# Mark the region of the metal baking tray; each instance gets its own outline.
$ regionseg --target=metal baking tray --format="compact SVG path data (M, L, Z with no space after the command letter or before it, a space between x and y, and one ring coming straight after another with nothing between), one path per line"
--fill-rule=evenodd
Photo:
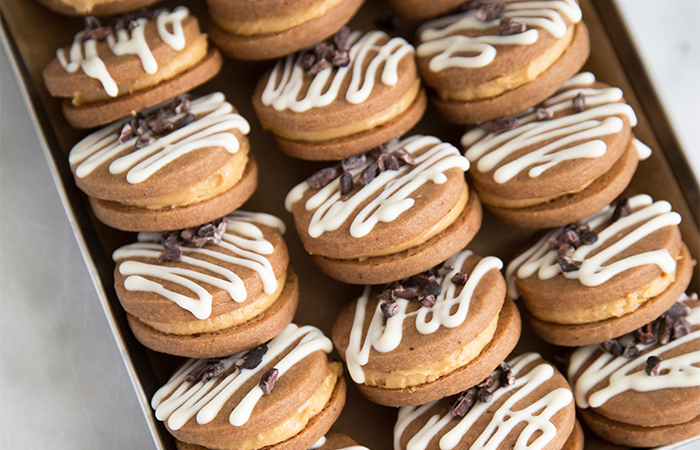
M76 188L67 159L68 150L88 132L71 129L61 114L59 101L50 97L43 84L41 72L53 57L57 45L66 45L82 26L82 20L57 16L30 0L1 0L1 35L48 161L53 177L104 311L134 387L135 393L157 448L171 450L175 448L173 439L151 412L150 397L183 359L153 352L140 345L131 334L113 288L113 264L110 254L119 246L134 240L135 235L110 229L95 219L83 194ZM609 0L580 0L591 38L591 56L584 69L592 71L600 80L623 89L627 101L635 108L639 121L634 134L654 150L652 157L642 163L624 196L645 191L657 199L668 199L683 216L681 230L694 258L700 259L700 189L667 116L656 93L618 9ZM262 130L255 117L250 100L254 85L271 62L256 63L227 60L220 75L206 85L195 90L195 95L221 90L251 123L251 148L260 165L260 186L244 209L273 213L291 225L290 217L283 207L283 199L290 188L324 165L294 160L285 156L277 149L271 136ZM339 309L360 292L358 287L344 285L321 274L304 251L295 233L290 230L286 236L292 264L299 275L301 298L295 322L316 325L328 334ZM346 408L333 429L352 435L359 443L374 449L391 449L391 434L396 410L369 403L350 385ZM482 255L496 255L508 262L518 245L531 232L503 225L486 214L482 229L469 248ZM413 132L436 135L457 144L464 128L441 122L430 109ZM376 28L375 19L392 13L383 2L369 0L350 25L362 29ZM565 351L540 341L524 323L524 332L516 351L537 350L550 359L563 355ZM204 2L192 0L162 2L167 8L185 3L206 29L208 19ZM586 449L622 449L586 433ZM417 23L403 20L396 33L412 40ZM699 276L697 266L689 290L698 291Z

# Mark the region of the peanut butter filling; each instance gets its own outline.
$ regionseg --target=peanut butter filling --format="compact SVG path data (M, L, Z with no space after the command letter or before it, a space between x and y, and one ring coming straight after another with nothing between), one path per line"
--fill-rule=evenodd
M594 179L575 189L559 194L553 196L525 199L512 200L497 196L485 191L479 191L479 198L484 203L496 207L508 209L512 209L525 208L546 203L571 194L575 194L582 191L590 186L595 180Z
M163 81L171 79L184 72L194 66L206 56L208 49L207 39L205 34L200 34L197 38L190 43L182 50L169 60L159 65L158 70L152 74L145 73L132 80L125 81L118 84L118 92L117 97L130 94L139 91L155 86ZM102 89L83 93L75 93L72 102L76 106L102 101L107 101L113 99Z
M379 127L398 117L408 110L415 102L420 91L420 80L416 79L407 91L403 94L399 100L395 102L386 109L373 116L366 119L341 126L324 130L310 131L287 129L279 127L274 124L270 123L263 124L264 128L268 129L276 135L289 140L315 142L324 141L352 135Z
M171 323L162 323L142 320L142 322L159 331L167 334L186 335L191 335L201 333L215 332L236 326L246 322L261 314L271 306L279 297L285 285L286 276L277 279L277 290L271 294L261 293L257 299L246 299L244 306L224 314L202 320L196 320L187 322Z
M323 15L338 4L343 0L323 0L302 11L283 16L275 16L267 17L263 20L248 21L242 20L224 20L213 11L212 17L219 26L229 32L241 36L247 36L278 33L285 31L310 21Z
M240 441L233 442L221 448L223 450L254 450L273 445L286 440L300 433L311 419L322 411L329 402L338 379L342 372L342 364L337 362L328 362L328 374L320 387L307 401L299 410L299 412L281 423L270 428L255 435Z
M248 143L244 139L240 148L225 165L216 172L205 179L174 193L161 196L135 200L121 201L123 205L154 210L182 207L210 199L234 187L240 180L244 174L248 159Z
M482 99L492 98L523 85L535 79L555 63L567 49L573 39L575 26L569 26L566 34L540 55L533 59L523 68L478 85L458 90L436 90L443 100L452 101L474 101Z
M602 304L589 307L570 310L556 310L537 307L526 302L528 310L537 318L550 323L567 324L579 324L592 323L616 317L621 317L638 309L641 305L665 291L675 280L675 271L656 278L652 282L638 290L630 293L624 297Z
M409 369L392 371L374 371L364 369L366 385L382 387L388 389L400 389L432 382L441 377L453 372L476 358L492 339L497 329L498 321L498 315L496 315L485 329L470 342L455 352L440 360Z

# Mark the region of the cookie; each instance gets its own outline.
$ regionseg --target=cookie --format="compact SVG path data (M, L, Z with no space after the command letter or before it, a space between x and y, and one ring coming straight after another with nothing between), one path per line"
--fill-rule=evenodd
M302 243L320 269L333 278L352 284L383 284L422 272L444 261L469 243L481 225L481 207L476 195L468 190L464 175L470 164L453 146L434 137L415 135L402 140L394 140L371 151L346 158L341 164L321 170L291 190L285 201L286 209L293 213L296 228Z
M622 90L596 81L593 74L586 72L573 77L554 95L537 106L511 117L488 122L467 132L460 141L472 165L471 180L484 206L502 221L515 226L539 228L551 228L580 220L596 212L614 200L628 185L636 169L638 160L647 158L652 151L632 135L631 129L637 122L635 112L624 102Z
M695 263L682 240L678 225L682 217L665 201L654 201L647 195L637 195L612 206L608 206L583 221L549 231L533 245L510 263L506 272L511 298L521 297L533 328L544 340L561 346L577 346L601 343L633 331L662 314L674 303L689 284Z
M36 0L42 5L60 14L71 16L84 16L88 15L107 16L124 13L137 10L144 7L147 7L159 2L161 0Z
M597 434L610 442L633 447L654 447L674 443L700 435L700 302L695 294L692 298L684 296L658 319L632 333L599 346L580 347L571 355L568 372L582 420Z
M266 74L257 85L253 98L253 105L263 127L272 132L280 148L291 156L308 160L337 160L370 149L405 133L419 121L425 110L427 101L416 70L413 47L402 38L392 38L382 31L359 32L345 28L334 37L334 43L324 42L311 49L278 61L272 71Z
M323 437L308 450L369 450L367 447L359 446L354 440L347 436L336 432L331 431Z
M278 0L259 0L253 3L247 0L207 0L212 20L210 30L212 41L226 55L233 58L248 60L262 60L278 58L313 45L334 34L353 17L365 0L298 0L294 1Z
M288 265L289 257L282 235L285 226L279 219L266 214L237 211L221 220L199 227L167 233L139 233L138 242L118 248L112 256L116 264L114 273L117 296L126 311L129 324L137 339L145 346L160 352L181 356L201 358L226 356L257 345L275 336L291 322L298 302L298 285L295 273Z
M281 334L270 341L246 353L238 353L222 359L189 360L154 395L151 403L157 419L163 421L168 430L176 439L176 447L181 450L195 450L228 448L240 450L306 450L323 437L340 413L345 402L345 384L340 363L329 361L327 354L332 351L332 343L316 327L290 324Z
M396 12L400 16L409 19L425 19L435 17L449 12L458 8L463 4L468 3L463 0L434 0L430 1L420 0L387 0L387 2Z
M242 205L253 193L257 185L257 165L249 153L249 144L244 135L249 132L249 124L226 100L222 93L215 93L191 101L185 98L176 98L171 103L145 112L134 118L122 120L91 134L74 146L69 155L69 161L78 187L88 195L95 215L109 226L128 231L163 231L199 225L223 216Z
M214 49L209 49L206 35L201 32L196 18L190 14L187 8L180 6L171 11L159 10L155 13L145 10L115 18L113 27L103 27L95 17L86 20L86 29L77 33L71 46L58 49L56 55L43 72L44 81L51 96L63 99L63 112L70 124L77 128L90 128L107 124L133 113L158 104L185 92L205 82L217 74L222 64L220 53Z
M580 430L576 425L574 402L571 390L563 376L537 353L528 353L511 359L482 383L480 387L474 387L457 396L436 401L422 406L400 408L394 431L394 448L398 450L410 450L495 449L533 448L552 450L583 450L583 439Z
M587 29L581 20L581 10L575 0L525 1L509 0L505 2L478 2L476 9L430 21L418 31L417 63L425 84L432 88L431 99L438 110L447 120L461 124L480 123L520 112L542 101L553 94L568 79L579 71L589 54L589 41Z
M463 250L430 271L380 287L366 286L361 297L344 308L335 321L332 337L338 352L345 361L350 375L362 394L372 401L388 406L420 405L455 394L479 383L493 371L514 348L520 335L520 320L517 309L511 300L504 300L506 293L505 282L500 272L503 263L496 257L482 258L467 250Z

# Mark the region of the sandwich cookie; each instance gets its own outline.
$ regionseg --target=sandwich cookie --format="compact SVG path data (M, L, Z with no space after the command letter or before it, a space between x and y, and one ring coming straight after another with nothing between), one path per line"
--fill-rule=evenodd
M103 27L95 17L86 18L86 29L77 33L70 47L57 49L56 56L42 73L48 92L54 97L63 98L63 111L70 124L77 128L90 128L107 124L133 113L158 104L198 86L217 74L222 64L222 58L217 50L208 48L207 36L201 32L196 18L190 14L187 8L180 6L171 11L159 10L154 13L146 10L114 18L114 27Z
M253 105L263 127L272 132L280 148L291 156L308 160L337 160L375 147L408 131L419 121L425 110L427 101L417 73L414 57L414 48L402 38L392 38L382 31L351 32L346 26L334 37L333 42L323 42L310 49L278 61L274 68L258 83L253 98Z
M631 128L637 124L636 114L624 101L621 90L596 81L594 75L588 72L574 76L553 96L546 100L537 108L531 108L512 117L491 121L466 133L461 140L466 156L472 164L471 179L483 204L501 220L515 226L545 228L560 226L580 220L596 212L614 200L628 185L640 160L650 156L651 150L632 135Z
M470 164L453 146L434 137L417 135L401 140L394 140L373 150L344 159L341 164L321 170L291 190L285 201L286 209L293 213L297 231L305 248L322 271L334 278L350 284L383 284L420 273L444 261L469 243L480 227L482 214L480 204L475 194L468 191L464 173Z
M368 448L357 444L354 440L345 435L331 431L327 435L323 437L308 450L369 450Z
M116 264L114 275L117 295L127 314L129 324L137 339L145 346L160 352L181 356L201 358L226 356L263 343L283 330L292 320L298 302L298 287L296 275L288 265L289 257L282 235L284 224L277 218L266 214L237 211L231 215L203 226L165 233L139 233L138 242L118 248L112 256Z
M576 346L601 343L632 331L655 319L670 307L685 290L691 279L694 262L681 237L678 227L682 217L665 201L654 201L647 195L637 195L612 206L608 206L585 220L549 231L533 245L510 263L506 272L511 298L521 297L534 330L546 341L563 346Z
M313 45L334 34L353 17L365 0L258 0L254 2L247 0L207 0L212 20L210 33L213 42L226 55L233 58L248 60L261 60L278 58Z
M597 434L609 441L623 445L637 447L654 447L674 443L700 435L700 302L695 294L692 298L684 296L658 319L617 340L608 341L600 346L588 346L577 349L570 358L568 376L573 388L581 419Z
M57 13L69 16L84 16L89 15L104 16L108 16L125 13L137 10L144 7L151 6L161 0L36 0L41 4L47 8Z
M504 301L506 294L505 282L500 272L503 263L496 257L480 257L464 249L441 265L423 273L380 287L367 286L361 297L344 308L334 323L332 338L340 355L345 360L349 373L363 394L372 401L388 406L420 405L455 394L479 383L493 371L514 348L520 335L520 318L516 307L510 299Z
M576 0L519 1L511 0L496 2L492 0L480 0L474 9L428 22L418 31L417 62L424 82L433 89L431 99L438 110L447 120L462 124L479 123L520 112L542 101L553 94L568 79L579 71L589 54L589 42L587 29L581 21L582 13Z
M429 2L424 0L386 0L389 4L396 12L400 16L409 19L425 19L435 17L452 11L457 12L467 8L471 2L463 0L434 0Z
M93 210L98 218L109 226L128 231L161 231L185 228L202 224L223 216L242 205L253 193L257 185L257 167L249 152L249 144L245 136L250 128L248 123L225 99L223 93L215 93L191 101L185 98L176 98L168 105L147 111L129 120L122 120L92 134L81 141L70 151L69 160L78 187L89 196Z
M564 377L537 353L527 353L511 359L477 386L465 391L460 395L432 402L422 406L401 408L394 429L394 450L466 450L489 449L583 450L583 434L575 419L575 410L572 392Z
M154 395L151 403L157 419L163 421L168 430L176 439L176 447L180 450L225 449L248 450L307 450L325 434L341 412L345 399L345 384L340 363L329 361L327 354L332 351L332 342L315 327L290 324L274 339L251 350L220 359L189 360Z

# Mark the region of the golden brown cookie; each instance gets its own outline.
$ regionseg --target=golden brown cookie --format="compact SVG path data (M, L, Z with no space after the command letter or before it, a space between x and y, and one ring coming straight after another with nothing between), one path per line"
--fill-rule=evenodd
M647 195L638 195L608 207L582 221L549 231L532 246L512 261L506 270L510 293L513 298L521 297L534 330L546 341L562 346L576 346L601 343L634 330L659 316L673 304L689 284L695 263L682 240L678 226L681 218L666 201L654 201Z
M632 135L631 128L637 124L636 114L624 101L622 91L596 81L593 74L588 72L578 74L567 81L557 93L536 107L510 117L488 122L467 132L460 141L472 166L470 176L484 206L504 222L520 227L549 228L574 222L595 213L615 199L628 185L635 171L638 160L649 156L651 150Z
M306 250L312 254L317 265L330 276L350 284L382 284L419 273L441 263L467 244L477 232L481 222L481 207L476 196L467 189L464 174L470 164L453 146L434 137L417 135L401 140L394 140L371 151L346 158L341 164L321 170L291 190L286 199L286 208L293 213L297 231Z
M589 53L589 43L587 29L581 21L581 10L575 0L524 1L512 0L498 2L490 1L477 2L475 9L427 22L418 32L417 63L425 84L431 87L431 98L436 107L446 119L460 124L480 123L519 112L542 101L554 93L568 79L580 70Z
M131 11L135 11L141 8L151 6L161 0L36 0L41 4L54 11L61 14L71 16L84 16L89 15L104 16L108 16L125 13Z
M700 302L695 295L691 298L685 295L659 318L632 333L598 346L581 347L574 352L569 361L568 376L573 388L581 417L591 430L605 439L621 445L637 447L654 447L674 443L700 435Z
M332 351L332 343L316 327L290 324L274 339L248 352L240 353L221 359L189 360L154 394L151 404L155 410L156 418L164 422L168 430L177 440L177 447L182 450L234 448L238 450L306 450L319 441L338 417L345 401L345 384L340 363L329 361L327 354ZM197 402L192 404L192 398L198 398Z
M346 27L333 38L336 43L324 42L309 50L289 56L277 63L271 72L267 73L257 85L253 98L253 104L263 127L272 132L280 148L291 156L308 160L338 160L384 143L405 133L419 121L425 110L427 101L416 70L413 47L402 38L392 38L382 31L352 32ZM345 59L335 60L333 54L345 51Z
M257 185L257 167L249 152L249 144L245 136L250 128L248 123L225 98L222 93L214 93L191 101L185 98L176 98L171 103L144 112L131 119L119 121L88 136L74 146L69 155L69 161L78 187L89 196L95 214L103 222L112 227L128 231L163 231L199 225L223 216L242 205L253 193Z
M346 363L350 374L362 393L370 400L388 406L404 406L424 404L459 392L480 382L492 372L514 348L520 335L520 321L518 312L511 300L504 301L506 293L505 283L500 272L503 263L496 257L481 258L466 249L429 271L391 283L383 287L366 287L361 297L347 305L341 312L335 322L332 336L339 353Z
M63 103L63 111L70 124L78 128L90 128L103 125L160 103L185 92L213 77L220 69L222 60L218 51L209 49L206 35L201 32L196 18L190 14L187 8L180 6L171 11L159 10L155 13L146 10L138 13L115 18L113 27L102 26L94 17L86 21L86 29L76 34L72 46L58 49L56 58L52 60L42 74L47 88L52 96L65 99Z
M280 220L267 214L236 211L228 217L203 226L165 233L140 233L138 242L121 247L112 254L115 262L115 286L120 302L126 311L132 330L139 341L153 350L174 355L200 358L225 356L257 345L273 337L292 321L298 299L297 277L288 264L289 258L286 246L281 234L285 227Z
M351 438L345 435L330 430L328 433L308 450L370 450L363 446L360 446Z
M443 450L487 448L491 449L536 448L551 450L582 448L582 435L577 431L573 395L564 377L537 353L527 353L511 359L478 386L467 390L460 395L432 402L422 406L401 408L394 430L394 449Z
M468 3L463 0L433 0L429 1L423 0L386 0L389 4L396 12L399 16L411 19L425 19L438 16L447 13L463 4Z
M260 0L253 2L246 0L207 0L212 18L211 37L216 46L226 55L233 58L248 60L261 60L278 58L313 45L334 34L353 17L365 0Z

